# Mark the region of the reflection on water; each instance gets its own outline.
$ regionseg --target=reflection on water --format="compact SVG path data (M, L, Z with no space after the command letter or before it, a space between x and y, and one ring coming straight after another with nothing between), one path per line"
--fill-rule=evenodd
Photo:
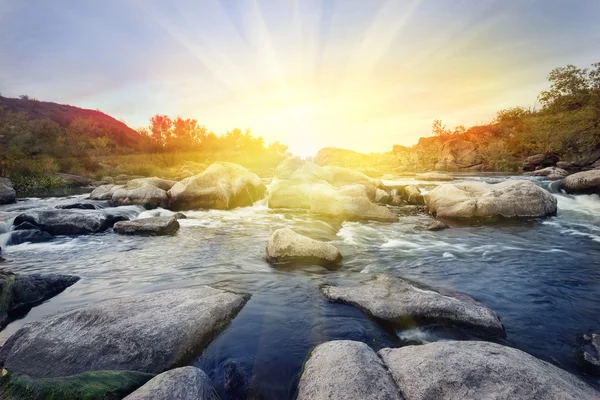
M464 293L486 303L499 313L506 327L508 344L573 371L577 333L600 330L600 198L596 196L567 196L555 193L558 198L559 215L545 220L487 225L472 225L449 222L451 229L435 232L414 229L431 221L426 215L404 215L398 223L346 222L314 217L304 212L270 211L263 202L252 207L226 211L189 211L176 237L119 237L111 232L89 236L56 238L53 242L3 247L5 262L2 266L18 272L52 272L79 275L82 279L63 293L34 309L23 319L12 323L0 335L1 342L24 324L50 314L102 299L160 290L209 284L221 288L252 293L253 297L227 330L210 345L195 363L209 374L223 399L243 398L292 399L304 359L313 346L327 340L344 338L364 341L375 348L459 337L461 333L425 328L394 332L375 322L353 307L327 303L318 292L318 286L326 281L346 282L364 279L371 273L385 272L434 286ZM317 239L329 241L340 249L344 257L341 268L333 272L317 266L289 266L274 268L265 262L265 246L271 231L282 227L288 227ZM0 208L0 238L15 216L29 208L51 208L60 202L79 200L82 196L70 198L31 199ZM144 211L137 206L119 209L134 217ZM478 179L500 181L507 177L487 177Z

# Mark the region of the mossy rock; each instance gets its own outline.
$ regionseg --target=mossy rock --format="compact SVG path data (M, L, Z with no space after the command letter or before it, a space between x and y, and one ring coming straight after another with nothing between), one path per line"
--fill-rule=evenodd
M155 375L151 374L131 371L93 371L67 377L45 378L36 379L28 376L11 373L3 368L0 379L0 400L114 400L120 400L144 384Z

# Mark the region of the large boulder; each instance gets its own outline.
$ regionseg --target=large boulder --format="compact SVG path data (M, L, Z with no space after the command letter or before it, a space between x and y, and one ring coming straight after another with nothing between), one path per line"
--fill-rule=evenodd
M116 189L112 192L111 201L114 206L130 205L140 205L148 209L160 207L165 208L169 206L169 198L166 192L177 182L155 177L150 178L139 178L128 181L126 185Z
M559 180L564 178L569 175L569 172L564 169L557 167L548 167L531 172L526 173L527 175L534 176L538 176L545 177L550 180Z
M26 222L35 226L39 229L47 232L53 235L78 235L102 232L110 228L118 221L126 220L127 218L122 216L99 210L93 211L81 210L43 210L41 211L29 211L16 217L14 221L15 226L20 224Z
M124 185L106 184L107 185L102 185L95 188L90 195L88 199L95 200L112 200L112 197L115 191L124 188Z
M10 320L10 313L26 310L60 293L78 281L78 277L68 275L46 274L40 274L18 275L4 270L0 270L0 329L3 329Z
M524 160L522 168L525 171L532 171L541 167L542 168L554 166L560 159L559 155L552 152L547 152L549 153L538 154L528 157Z
M156 217L125 221L121 221L114 224L113 228L116 233L128 235L149 235L154 236L169 235L173 234L179 230L180 226L175 216L169 217Z
M573 375L561 369L519 350L493 343L477 341L445 341L416 346L408 346L395 349L382 349L379 353L406 400L451 400L474 399L499 400L533 400L596 399L600 398L600 393Z
M340 302L354 305L376 318L387 322L399 327L405 327L417 324L436 324L463 328L478 336L496 338L505 336L504 326L494 311L482 304L467 296L419 288L405 280L382 274L358 286L342 287L327 285L321 286L321 291L328 300L334 302Z
M584 334L582 338L582 342L580 347L577 352L577 365L588 374L600 376L600 334L593 333L591 334Z
M508 218L517 217L542 217L555 214L557 210L557 199L547 191L539 187L529 180L511 180L495 184L490 184L482 182L468 182L453 184L443 184L424 195L425 202L431 214L443 218L481 218L504 217Z
M186 366L167 371L160 374L153 378L141 387L122 400L169 400L173 399L182 400L218 400L218 397L213 386L208 377L202 370L191 366Z
M36 229L19 229L8 232L8 238L6 242L7 245L17 245L25 243L40 243L47 242L53 240L53 236L47 232Z
M276 263L285 262L299 262L325 264L337 264L342 258L340 251L333 245L315 240L299 234L288 228L283 228L275 230L269 239L266 250L266 257L268 262Z
M324 400L333 399L356 400L370 399L375 400L402 400L403 398L383 363L367 345L361 342L340 340L323 343L312 350L306 362L299 382L297 400Z
M247 301L246 296L207 287L200 287L191 289L179 289L132 296L90 304L85 307L27 324L9 338L0 350L0 366L12 372L35 378L69 376L91 371L124 370L157 374L186 363L199 354L202 350L231 320Z
M0 177L0 205L5 204L14 203L16 199L16 192L11 181L9 179Z
M175 210L196 209L230 209L245 206L251 206L254 202L263 198L266 191L266 187L258 176L240 165L224 162L213 164L200 174L187 178L175 184L168 192L170 199L170 208Z
M600 194L600 170L589 170L570 175L563 179L560 184L560 188L566 192L572 194Z

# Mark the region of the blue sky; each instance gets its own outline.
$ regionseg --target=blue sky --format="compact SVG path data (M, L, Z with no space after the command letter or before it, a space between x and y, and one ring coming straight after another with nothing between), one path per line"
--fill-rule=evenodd
M292 1L212 0L181 1L121 0L0 0L0 93L5 96L25 94L41 99L101 110L135 127L144 126L154 113L192 117L219 134L235 127L248 128L268 141L280 140L298 154L308 155L325 146L337 146L365 152L390 150L393 144L410 145L429 132L433 119L442 119L448 126L477 124L491 119L497 110L515 105L534 106L537 94L546 86L545 75L554 67L570 64L585 66L600 61L600 1L594 0L385 0Z

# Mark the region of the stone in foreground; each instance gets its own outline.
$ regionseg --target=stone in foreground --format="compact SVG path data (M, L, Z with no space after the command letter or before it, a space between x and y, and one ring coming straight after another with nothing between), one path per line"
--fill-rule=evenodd
M178 368L159 374L144 385L123 399L124 400L169 400L173 399L182 400L218 400L218 397L207 375L201 370L191 366Z
M0 366L12 372L37 378L69 376L91 371L114 370L125 370L157 374L185 363L199 354L202 350L235 316L247 301L245 296L203 286L198 288L172 290L127 297L95 303L85 307L27 324L9 338L0 350Z
M146 218L134 220L116 222L113 228L116 233L127 235L148 235L153 236L170 235L175 233L179 230L180 226L175 216L169 217L160 217Z
M336 264L340 262L342 258L340 251L333 245L315 240L311 238L298 234L288 228L284 228L274 231L270 238L267 245L266 254L267 261L272 263L289 262L296 262L326 264Z
M29 211L16 217L13 223L17 226L25 222L33 225L39 229L47 232L53 235L78 235L102 232L112 227L116 222L128 219L122 216L99 210L56 210Z
M560 186L561 189L570 194L596 194L600 195L600 170L590 170L573 174L567 177L561 181Z
M513 180L495 184L490 184L482 182L468 182L453 184L444 184L424 195L425 201L430 213L439 218L486 218L503 217L507 218L522 217L542 217L556 214L557 208L557 199L547 191L539 187L529 180Z
M403 396L399 392L392 378L379 358L367 345L361 342L339 340L324 343L314 348L305 364L299 384L297 400L324 400L328 399L361 400L402 400Z
M14 203L16 199L16 192L11 181L9 179L0 177L0 205L5 204Z
M382 274L358 286L342 287L326 285L321 287L321 292L329 301L347 303L358 307L377 319L389 322L398 327L406 327L418 324L429 324L433 323L445 326L453 326L462 328L477 336L494 338L505 337L504 326L494 311L484 305L465 295L444 294L431 290L419 288L405 280Z
M493 343L477 341L448 341L416 346L410 346L394 349L382 349L379 354L388 368L406 400L451 400L474 399L499 400L532 400L536 399L553 400L565 399L590 400L600 398L600 393L573 375L561 369L519 350Z
M593 375L600 376L600 334L593 333L583 335L583 340L577 354L577 363L579 367L587 373Z
M70 286L77 282L79 278L75 276L52 274L41 274L19 275L4 270L0 270L0 329L4 328L10 320L9 313L21 310L26 310L60 293Z

